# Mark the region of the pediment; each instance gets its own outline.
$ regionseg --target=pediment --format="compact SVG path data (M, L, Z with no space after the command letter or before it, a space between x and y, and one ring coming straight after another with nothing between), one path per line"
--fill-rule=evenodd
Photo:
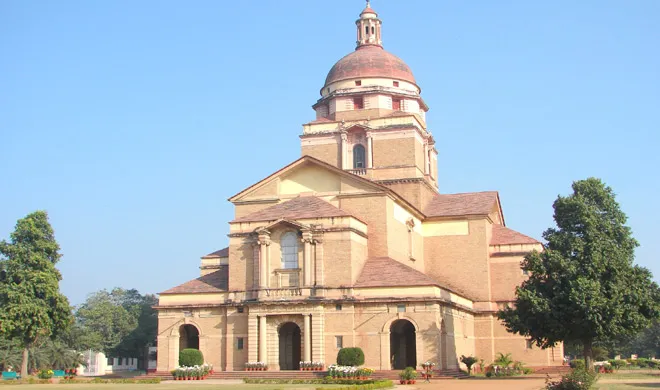
M309 156L304 156L285 167L231 197L229 201L236 203L275 200L293 198L302 195L312 195L322 197L330 197L343 194L351 194L387 192L388 189L367 179L354 175Z

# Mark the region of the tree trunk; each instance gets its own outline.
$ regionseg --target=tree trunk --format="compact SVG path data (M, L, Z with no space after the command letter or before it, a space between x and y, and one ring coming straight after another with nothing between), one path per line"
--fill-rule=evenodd
M583 354L585 362L585 368L589 371L593 371L594 369L592 355L593 357L592 344L592 339L587 339L583 340Z
M29 351L27 347L25 347L22 354L21 375L24 379L25 378L29 375L28 370L28 365Z

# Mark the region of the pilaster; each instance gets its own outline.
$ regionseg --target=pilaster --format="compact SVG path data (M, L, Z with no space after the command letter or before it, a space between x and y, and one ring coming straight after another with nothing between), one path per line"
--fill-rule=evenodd
M259 318L259 348L258 353L259 357L259 361L263 362L267 364L268 362L268 336L267 317L262 315Z
M312 340L311 319L311 315L303 314L304 329L303 330L303 361L312 361Z
M258 317L255 315L249 315L248 320L248 362L257 362L259 357L258 353L260 340L259 338Z
M304 231L303 234L302 241L304 245L303 256L303 286L309 287L313 284L312 279L313 279L312 258L312 244L313 240L311 231Z
M259 285L261 289L267 289L269 286L269 247L271 243L270 236L270 232L266 230L261 230L258 234L258 242L260 246L260 253L259 264L260 268L259 277Z
M317 361L324 362L327 366L330 362L326 360L325 352L325 343L324 336L325 332L324 327L325 323L324 314L322 313L315 313L311 318L311 328L313 329L311 333L311 350L312 348L311 357L311 361Z

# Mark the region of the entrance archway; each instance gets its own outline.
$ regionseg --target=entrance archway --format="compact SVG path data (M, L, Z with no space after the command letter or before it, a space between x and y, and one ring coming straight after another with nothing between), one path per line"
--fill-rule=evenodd
M393 369L404 369L407 367L411 367L416 368L417 363L416 358L416 337L414 325L409 320L401 319L393 322L390 328L390 350L392 366Z
M279 362L280 370L299 370L301 357L301 331L299 326L292 322L287 322L281 326L278 332L279 340Z
M184 324L179 329L179 351L190 348L193 349L199 349L199 333L198 329L194 326L189 324Z

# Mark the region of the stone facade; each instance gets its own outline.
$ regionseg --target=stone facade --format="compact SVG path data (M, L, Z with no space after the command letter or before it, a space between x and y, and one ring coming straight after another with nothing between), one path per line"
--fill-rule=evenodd
M562 365L562 346L544 351L530 345L524 338L508 333L496 317L496 311L514 299L515 287L527 278L519 266L526 252L543 249L539 242L506 227L497 192L443 194L438 190L436 142L425 124L427 108L411 71L400 59L382 50L380 18L367 6L358 19L358 49L332 67L315 108L316 120L304 125L301 137L302 157L228 199L235 205L235 219L229 223L229 247L202 257L200 277L160 294L157 369L163 372L177 367L179 349L192 346L201 349L207 362L222 370L243 370L247 362L265 362L271 370L297 369L300 361L334 363L340 347L362 347L368 367L385 370L416 366L429 359L443 369L458 369L460 355L474 355L490 363L500 351L533 366Z

